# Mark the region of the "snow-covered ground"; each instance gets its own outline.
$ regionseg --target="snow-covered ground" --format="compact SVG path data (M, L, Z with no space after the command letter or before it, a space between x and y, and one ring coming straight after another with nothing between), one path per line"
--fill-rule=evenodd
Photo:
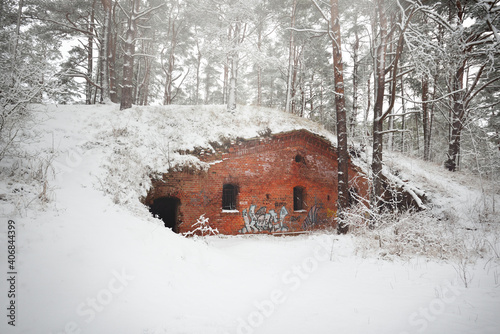
M23 133L25 155L20 159L5 159L0 162L0 296L1 310L0 333L135 333L140 334L185 333L500 333L500 219L485 203L492 200L493 191L470 175L446 172L439 166L392 154L386 156L388 167L426 191L430 199L428 216L435 216L435 221L458 230L456 238L465 238L471 251L441 258L424 254L398 256L381 247L383 236L365 232L340 236L324 233L288 237L258 236L209 237L202 239L185 238L164 228L161 222L151 217L139 198L148 187L147 176L168 166L204 166L190 155L178 155L174 150L209 149L212 142L255 136L268 128L276 132L302 127L330 138L319 126L267 109L241 108L236 115L226 115L223 107L150 107L119 111L116 105L98 106L37 106L36 125ZM15 262L8 263L9 226L15 226ZM9 324L11 311L7 309L13 300L15 307L15 327ZM15 277L14 287L7 280Z

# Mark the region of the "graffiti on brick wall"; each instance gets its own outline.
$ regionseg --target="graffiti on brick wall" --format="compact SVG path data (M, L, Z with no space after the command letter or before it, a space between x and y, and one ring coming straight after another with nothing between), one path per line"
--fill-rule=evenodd
M310 228L319 223L318 214L319 209L320 211L320 207L316 205L314 205L308 212L306 219L304 221L303 225L303 229L307 229Z
M310 209L308 212L307 216L303 223L302 227L305 231L319 225L328 223L331 219L327 219L332 217L334 212L334 211L327 209L326 215L322 210L323 206L320 202L320 204L316 204L312 207Z
M248 209L244 209L242 214L244 222L244 227L238 231L241 233L276 232L285 232L290 231L290 227L291 225L293 230L300 229L300 216L289 216L289 212L283 204L279 213L279 214L273 209L269 210L264 206L261 207L256 211L257 206L252 204ZM334 211L328 209L326 213L322 212L323 206L322 204L316 204L309 210L305 219L302 223L302 230L308 230L318 226L318 225L327 223L332 220L330 216L334 216ZM289 224L286 224L285 218L287 218Z
M274 209L267 211L267 207L263 206L259 210L255 211L257 205L251 205L249 209L244 209L242 213L245 225L238 233L252 233L268 231L269 232L285 232L289 230L288 226L285 225L284 222L288 214L288 212L285 206L282 206L280 211L279 216Z

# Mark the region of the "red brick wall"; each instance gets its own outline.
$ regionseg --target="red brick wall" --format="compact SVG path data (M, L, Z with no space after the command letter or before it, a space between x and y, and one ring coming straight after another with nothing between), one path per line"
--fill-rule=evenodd
M337 195L337 155L326 141L306 131L296 131L277 135L270 138L257 139L239 143L201 159L212 164L207 172L177 172L164 174L163 181L153 181L153 187L146 200L146 204L151 204L156 197L175 197L180 199L179 216L179 232L183 233L191 230L198 217L203 214L209 218L210 225L225 234L272 232L289 232L324 227L328 225L335 226L335 219ZM236 210L229 212L222 210L222 188L225 183L236 185L238 190ZM356 179L355 187L360 195L367 197L368 185L365 177L360 177L355 168L350 168L349 173L352 180ZM294 212L293 203L293 189L296 185L304 188L304 210ZM298 154L302 157L298 163L295 158Z

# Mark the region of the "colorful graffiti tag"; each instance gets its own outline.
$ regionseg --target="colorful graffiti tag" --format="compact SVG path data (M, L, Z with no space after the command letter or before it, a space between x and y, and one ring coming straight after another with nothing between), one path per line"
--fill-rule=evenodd
M284 223L285 217L289 214L285 206L282 206L279 216L273 208L267 212L267 208L264 206L260 208L256 213L255 210L257 205L251 205L249 209L244 209L242 213L245 225L238 233L253 233L266 231L271 232L285 232L290 229Z
M252 204L249 209L244 209L242 214L244 222L244 227L238 231L241 233L276 232L287 232L293 230L300 229L300 216L289 216L289 212L283 204L278 215L274 209L269 210L264 206L261 207L256 211L257 206ZM319 225L331 222L331 220L336 213L332 210L327 210L327 213L322 212L323 206L321 203L315 205L309 210L305 219L302 223L301 229L306 230L310 230ZM289 219L288 224L285 224L285 218Z
M314 205L309 211L305 220L302 227L306 230L306 229L310 228L319 223L318 214L319 209L320 211L320 206L316 205Z
M302 229L309 230L314 228L320 225L324 225L332 223L333 220L336 215L336 213L334 210L326 209L326 214L323 210L323 203L318 203L311 207L308 212L307 216L302 225Z

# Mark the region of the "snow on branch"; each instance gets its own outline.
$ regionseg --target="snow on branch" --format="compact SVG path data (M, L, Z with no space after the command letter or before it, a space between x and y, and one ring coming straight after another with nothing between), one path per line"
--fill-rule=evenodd
M218 235L219 233L218 229L216 228L212 228L209 224L209 218L204 216L206 214L202 214L197 220L197 222L193 224L190 231L183 233L184 236L203 236Z
M411 197L419 210L425 210L428 208L424 204L423 200L426 197L425 192L405 182L401 179L395 175L387 171L383 171L383 175L389 182L397 187L399 191L405 193Z

